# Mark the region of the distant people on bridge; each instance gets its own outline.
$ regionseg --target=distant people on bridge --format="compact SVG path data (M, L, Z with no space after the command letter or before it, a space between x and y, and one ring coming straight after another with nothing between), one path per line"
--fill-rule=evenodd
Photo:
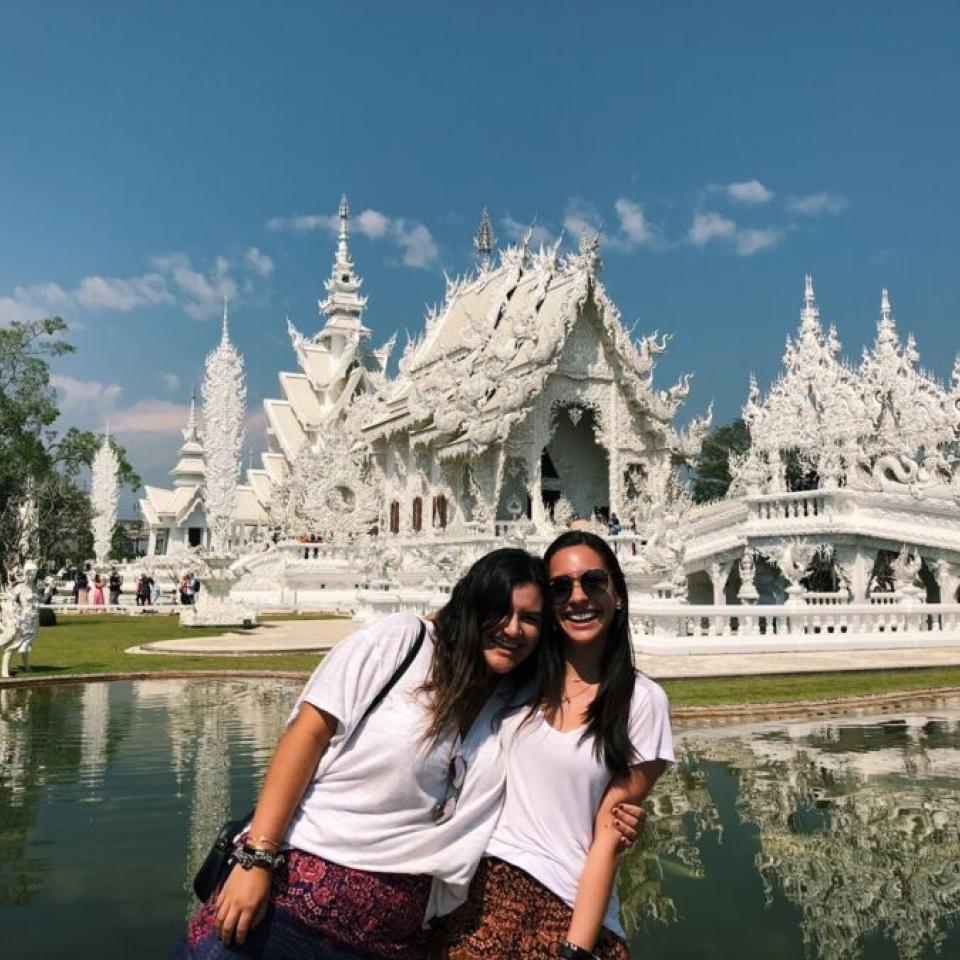
M610 517L609 526L609 531L610 535L619 535L622 531L622 525L616 513L612 513Z

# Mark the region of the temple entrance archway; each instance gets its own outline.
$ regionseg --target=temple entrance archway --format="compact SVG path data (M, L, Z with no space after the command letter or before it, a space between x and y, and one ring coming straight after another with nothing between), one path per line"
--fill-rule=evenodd
M607 451L597 440L598 422L594 408L572 404L558 410L556 424L552 437L542 452L542 474L541 485L544 502L548 510L562 497L569 501L579 516L591 518L598 511L603 518L609 517L609 459Z

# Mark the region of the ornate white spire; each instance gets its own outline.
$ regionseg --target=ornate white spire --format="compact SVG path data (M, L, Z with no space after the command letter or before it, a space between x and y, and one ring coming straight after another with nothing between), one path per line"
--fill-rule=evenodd
M349 248L349 206L345 194L340 200L339 215L340 223L337 250L330 278L325 282L327 297L319 303L319 308L326 321L326 329L359 335L368 333L362 324L362 316L367 300L358 294L363 281L356 275Z
M200 433L196 409L196 388L191 393L190 411L186 425L182 431L184 442L180 449L180 458L171 473L175 487L197 486L203 483L205 474L204 449Z
M805 277L805 283L804 306L801 312L801 333L815 330L819 331L820 325L820 315L815 296L812 275L808 274Z
M241 468L246 394L243 360L230 340L225 306L221 340L217 348L207 357L205 377L202 390L203 397L206 450L206 520L211 533L211 548L218 553L225 552L229 546L231 523L236 501L236 490Z
M485 206L482 210L479 228L473 243L476 250L481 268L489 269L492 263L492 255L496 242L487 208Z
M112 537L117 518L118 486L117 474L118 470L118 462L107 431L93 460L92 469L90 499L92 510L91 528L94 540L94 553L98 564L104 564L109 558Z

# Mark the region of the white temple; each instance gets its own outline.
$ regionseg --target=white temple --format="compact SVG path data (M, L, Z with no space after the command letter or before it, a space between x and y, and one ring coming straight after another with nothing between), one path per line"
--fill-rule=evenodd
M947 388L921 369L914 340L900 342L886 290L875 343L857 366L843 359L836 329L824 330L808 276L799 332L787 341L783 373L764 396L752 380L744 412L751 446L731 463L733 482L724 499L695 507L682 480L682 466L694 463L710 424L710 413L679 430L674 420L689 390L689 375L666 390L654 387L654 364L669 340L654 333L634 341L600 280L599 238L584 238L574 254L522 243L497 254L486 212L475 242L479 263L471 275L448 281L443 305L428 312L423 332L407 343L393 377L387 369L396 336L377 349L363 321L367 303L349 249L349 208L343 198L336 253L317 332L304 334L287 322L298 371L279 374L281 398L264 400L269 448L238 490L232 535L238 598L263 605L348 610L361 617L396 609L430 609L477 556L507 542L539 550L577 517L608 537L627 571L635 640L639 650L681 652L848 647L960 642L960 360ZM170 491L148 488L143 508L151 527L151 552L207 542L203 517L203 451L192 415Z

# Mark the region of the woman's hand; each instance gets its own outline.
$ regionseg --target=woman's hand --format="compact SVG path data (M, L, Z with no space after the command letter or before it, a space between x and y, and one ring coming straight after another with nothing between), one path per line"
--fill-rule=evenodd
M630 849L645 829L647 816L645 809L640 806L624 802L614 807L612 811L613 819L613 825L620 835L620 844L623 849Z
M271 871L256 866L246 871L235 864L215 901L217 909L215 924L222 942L228 946L234 938L238 945L243 945L250 930L262 921L268 905L271 886Z

